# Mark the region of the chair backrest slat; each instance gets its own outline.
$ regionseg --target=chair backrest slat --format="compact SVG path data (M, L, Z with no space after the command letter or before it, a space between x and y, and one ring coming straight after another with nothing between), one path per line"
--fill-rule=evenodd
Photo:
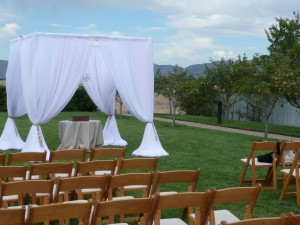
M91 149L90 158L89 156L89 161L100 159L117 159L124 158L126 149L125 147L123 148L107 148Z
M36 162L40 162L42 163L46 162L46 157L47 153L45 152L18 152L16 153L9 153L8 156L7 165L10 165L18 163Z

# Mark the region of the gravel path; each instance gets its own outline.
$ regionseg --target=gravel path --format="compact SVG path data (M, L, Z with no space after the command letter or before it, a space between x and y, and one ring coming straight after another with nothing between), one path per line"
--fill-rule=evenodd
M211 125L184 121L176 120L176 123L179 124L189 126L197 127L206 129L210 129L228 132L239 133L253 136L264 137L264 133L262 132L250 131L237 129L233 128L229 128ZM276 139L284 141L289 141L287 140L294 141L300 141L300 138L274 134L269 133L268 136L268 138ZM157 117L154 117L154 120L162 121L171 123L173 121L170 119L161 118Z

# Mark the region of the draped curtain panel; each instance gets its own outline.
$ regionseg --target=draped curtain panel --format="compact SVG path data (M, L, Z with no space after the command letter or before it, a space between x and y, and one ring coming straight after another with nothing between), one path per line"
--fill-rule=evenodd
M85 77L82 82L83 85L88 94L97 107L108 116L108 118L103 130L104 146L110 146L108 145L117 146L126 146L127 142L121 138L118 128L116 120L114 115L115 111L115 103L116 89L111 76L109 74L102 55L101 47L97 41L93 48L91 56L90 61L85 72Z
M130 112L132 114L141 121L147 123L141 145L133 153L133 155L149 157L156 156L167 156L168 154L162 147L153 123L154 103L154 81L153 60L152 43L151 39L140 39L125 38L121 39L103 39L102 53L110 75L113 79L115 85L125 105Z
M8 118L5 124L0 140L0 150L17 149L22 149L25 143L21 138L17 129L14 119L15 118L22 116L26 114L26 110L23 97L23 92L21 80L20 62L20 58L19 51L20 40L16 40L11 42L10 47L8 65L6 73L6 82L7 102L7 106Z
M42 131L39 125L47 122L59 113L63 109L73 96L81 80L88 62L90 54L90 50L93 44L85 38L69 35L63 35L43 34L37 33L22 38L20 47L21 67L22 83L24 100L29 119L33 124L28 135L25 145L22 150L23 152L36 151L49 151L44 139Z
M152 41L148 38L141 38L103 37L57 34L35 33L15 40L12 42L20 42L18 47L20 60L10 59L16 63L14 72L8 73L7 77L19 76L21 94L17 98L22 98L29 118L33 124L27 137L23 152L42 151L49 151L43 136L40 124L46 123L62 110L74 94L81 81L85 81L84 85L88 93L99 108L109 116L107 124L114 126L108 132L118 133L114 113L115 94L117 89L124 103L130 113L146 124L141 146L132 153L136 155L149 157L158 156L164 156L169 155L162 147L153 122L154 94L154 82ZM15 108L19 99L11 99L11 103Z

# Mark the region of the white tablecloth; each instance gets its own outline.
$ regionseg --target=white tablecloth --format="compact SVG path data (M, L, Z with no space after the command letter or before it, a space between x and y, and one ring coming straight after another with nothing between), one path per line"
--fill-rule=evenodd
M91 120L87 121L75 122L67 120L59 122L58 130L59 132L59 138L61 143L58 149L70 149L85 148L89 150L93 148L103 147L103 135L101 122L98 120Z

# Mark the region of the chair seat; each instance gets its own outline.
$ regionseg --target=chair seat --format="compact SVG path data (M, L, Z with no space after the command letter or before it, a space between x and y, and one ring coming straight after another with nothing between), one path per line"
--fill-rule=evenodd
M160 196L169 195L178 193L174 191L170 191L168 192L159 192Z
M289 174L290 170L291 169L283 169L282 168L281 173L288 174ZM292 175L294 176L292 177L296 177L296 170L294 170ZM300 173L300 170L299 171Z
M215 220L215 224L220 224L222 220L229 222L227 223L231 222L240 221L240 219L238 218L229 211L227 210L215 210L214 212Z
M271 167L272 165L272 163L260 162L259 163L256 157L255 160L255 166L267 167ZM243 158L245 159L240 159L240 161L246 164L247 162L247 158ZM252 160L250 160L249 163L250 166L252 166Z
M130 185L128 186L124 186L124 190L138 190L147 188L147 186L145 185Z
M83 194L90 193L99 192L102 190L99 188L89 188L85 189L81 189L81 191Z
M229 211L227 210L215 210L214 213L215 219L215 223L216 225L220 224L222 220L229 222L241 221L238 219L240 218L238 218ZM191 216L194 220L195 218L195 214L190 214L190 218Z
M117 197L113 197L112 200L119 200L130 199L134 199L134 197L132 196L121 196Z
M14 201L18 200L18 195L6 195L8 196L3 196L3 201Z
M171 218L167 219L160 219L160 225L187 225L185 222L178 218ZM154 222L153 223L154 225Z
M115 223L113 224L106 224L109 225L130 225L127 223Z
M103 170L99 171L95 171L95 175L98 175L96 176L107 174L111 174L111 171L107 170L108 171L105 170L101 171Z

